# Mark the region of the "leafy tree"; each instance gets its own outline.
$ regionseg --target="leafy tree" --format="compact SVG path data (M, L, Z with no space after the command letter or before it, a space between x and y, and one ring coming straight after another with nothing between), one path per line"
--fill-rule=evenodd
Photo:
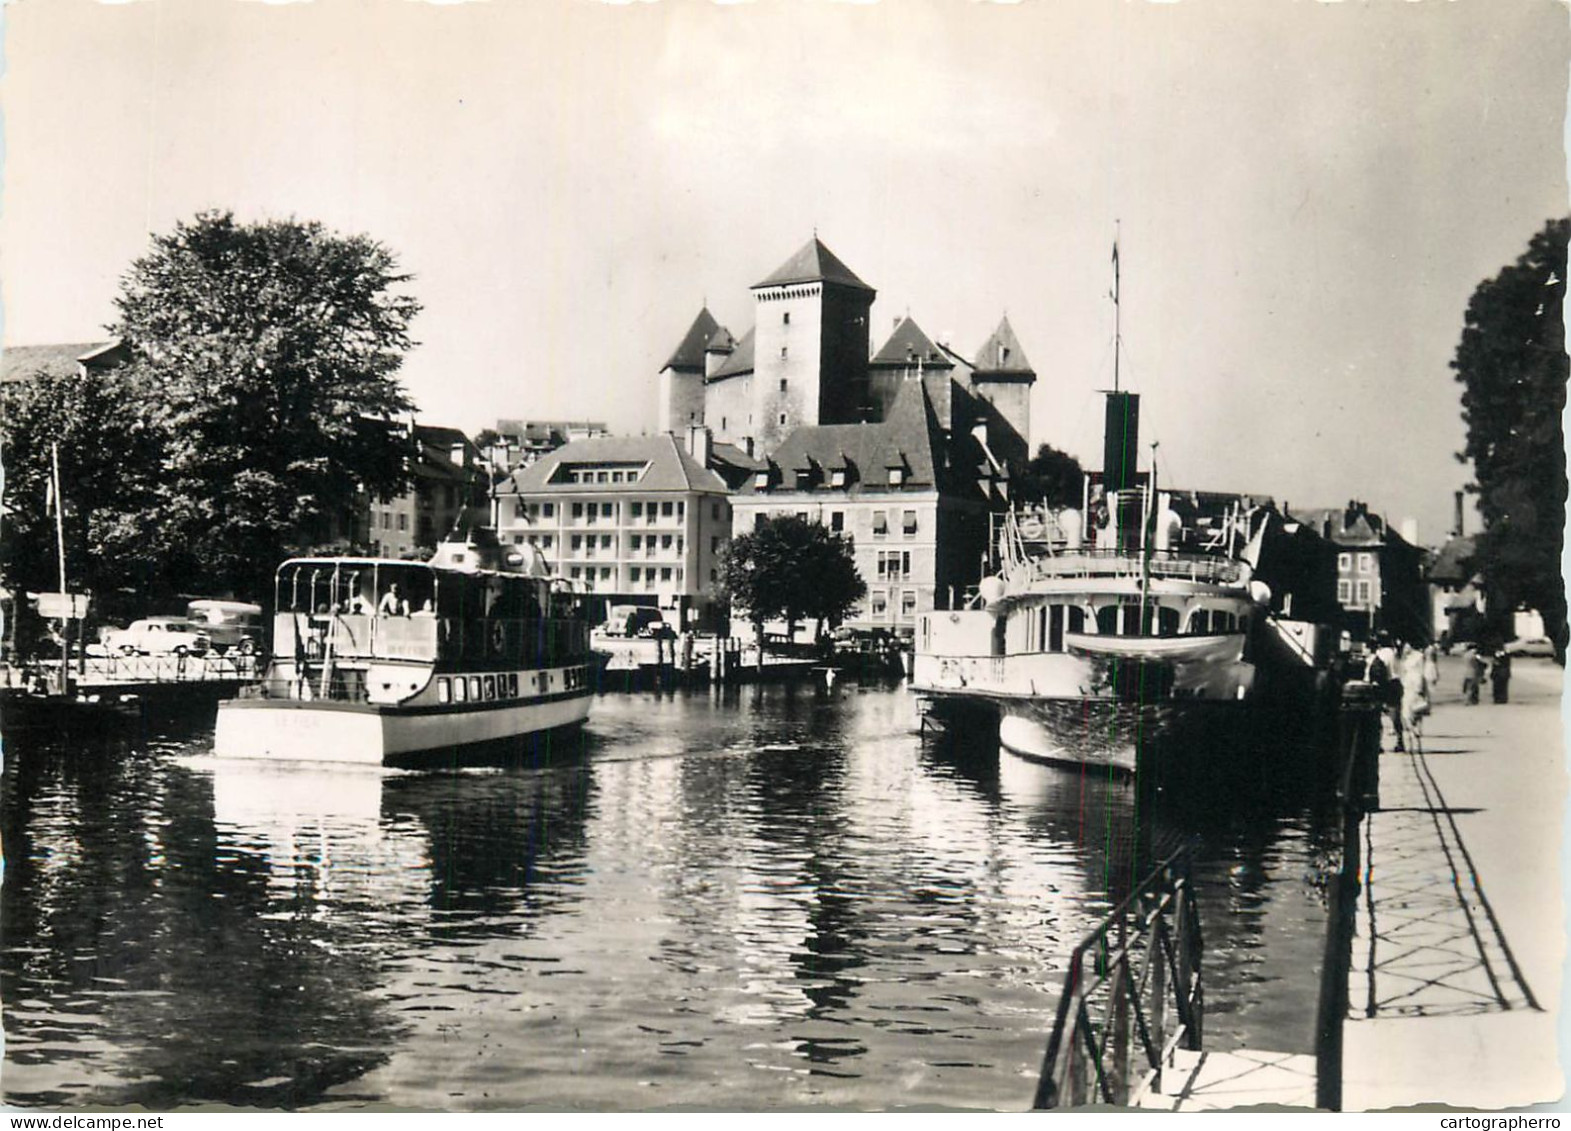
M357 490L388 498L405 485L407 445L381 422L412 407L395 374L412 342L407 329L420 304L396 290L408 281L387 249L366 237L337 235L318 224L291 220L241 224L231 214L212 211L155 238L150 254L135 262L123 281L114 331L131 351L130 380L149 390L151 417L163 433L163 465L152 504L138 515L172 576L190 588L265 595L271 573L281 557L325 539L335 523L353 512Z
M763 622L773 619L785 620L793 629L798 620L818 619L820 632L825 622L836 623L866 594L866 584L857 572L851 541L819 524L793 515L768 516L751 532L732 539L721 556L719 579L720 593L739 610L745 610L762 645Z
M1542 612L1547 630L1563 649L1566 605L1560 562L1567 490L1562 416L1568 379L1563 310L1571 219L1552 220L1533 237L1526 252L1497 276L1480 284L1469 301L1463 333L1452 366L1462 387L1462 415L1467 427L1467 443L1458 460L1472 462L1475 480L1468 488L1477 493L1485 525L1475 558L1483 571L1492 619L1524 604Z
M0 567L12 586L26 590L56 590L60 584L54 513L46 504L51 492L51 444L58 447L68 587L101 592L132 583L155 583L158 576L156 549L133 517L153 506L164 444L162 432L148 419L149 391L134 373L114 369L85 375L41 370L6 384L0 391L0 431L6 480L4 528L0 535Z
M1046 504L1048 508L1078 507L1082 501L1084 473L1078 459L1045 443L1040 445L1017 479L1017 494L1020 501Z

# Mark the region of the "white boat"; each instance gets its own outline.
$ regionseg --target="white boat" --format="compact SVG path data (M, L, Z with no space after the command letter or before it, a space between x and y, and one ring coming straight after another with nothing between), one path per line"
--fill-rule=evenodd
M984 581L971 608L925 614L917 624L912 685L926 710L941 721L974 706L997 714L1000 744L1028 758L1137 770L1144 755L1180 739L1197 744L1227 741L1243 719L1257 688L1255 643L1269 616L1270 589L1256 579L1244 552L1259 525L1242 501L1203 515L1186 496L1157 491L1153 476L1137 474L1133 466L1135 399L1131 393L1109 394L1109 459L1104 473L1087 476L1081 511L1009 513L996 528L998 572ZM1101 514L1102 522L1083 523L1082 514Z
M427 767L550 753L551 744L571 736L587 718L591 696L589 628L581 598L565 581L544 576L543 563L506 562L474 544L444 544L430 563L348 557L289 559L276 572L272 657L262 681L245 696L219 705L214 747L220 757Z

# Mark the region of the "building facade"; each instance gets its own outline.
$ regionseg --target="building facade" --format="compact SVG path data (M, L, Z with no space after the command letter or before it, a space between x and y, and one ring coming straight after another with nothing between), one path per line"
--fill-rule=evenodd
M862 629L882 628L905 636L913 631L918 614L937 608L957 607L978 579L988 537L988 514L995 500L982 458L969 435L945 436L922 381L913 379L903 384L887 418L876 423L804 426L794 430L754 472L733 498L734 533L743 535L768 516L795 514L851 539L856 567L868 588L867 595L844 623Z
M484 504L487 479L479 450L464 433L454 428L416 424L408 431L410 488L402 494L388 499L364 499L357 526L348 539L352 545L368 547L373 556L392 558L423 558L429 556L439 542L453 532L468 509Z
M709 467L709 436L697 427L682 442L670 434L641 437L603 437L569 443L498 482L492 494L493 524L503 545L534 546L556 575L584 584L604 604L651 604L676 614L669 618L685 628L711 628L719 557L732 531L732 512L727 483Z
M1343 508L1295 509L1289 517L1304 524L1333 547L1336 557L1336 600L1342 611L1342 625L1354 640L1366 640L1383 631L1417 644L1431 639L1433 619L1431 601L1422 578L1422 554L1361 501L1353 500Z

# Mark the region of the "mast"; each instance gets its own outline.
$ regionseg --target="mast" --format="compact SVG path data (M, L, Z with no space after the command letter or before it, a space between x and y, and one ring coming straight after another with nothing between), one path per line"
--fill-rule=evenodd
M1121 307L1120 300L1120 265L1118 245L1120 222L1115 219L1115 239L1112 251L1112 264L1114 276L1112 295L1115 312L1114 393L1118 392L1120 388Z
M67 590L65 548L63 532L63 499L61 488L57 442L51 442L52 485L56 525L60 600L65 603L65 613L75 612ZM61 650L59 680L59 692L64 695L68 689L68 671L69 667L68 640L70 622L69 615L61 624Z

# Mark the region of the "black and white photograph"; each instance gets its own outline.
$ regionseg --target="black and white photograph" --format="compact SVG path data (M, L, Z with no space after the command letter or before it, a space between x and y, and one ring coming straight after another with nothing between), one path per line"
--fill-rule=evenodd
M0 7L0 1020L0 1107L8 1116L183 1113L1388 1111L1550 1113L1564 1111L1566 335L1571 8L1560 0L15 0Z

